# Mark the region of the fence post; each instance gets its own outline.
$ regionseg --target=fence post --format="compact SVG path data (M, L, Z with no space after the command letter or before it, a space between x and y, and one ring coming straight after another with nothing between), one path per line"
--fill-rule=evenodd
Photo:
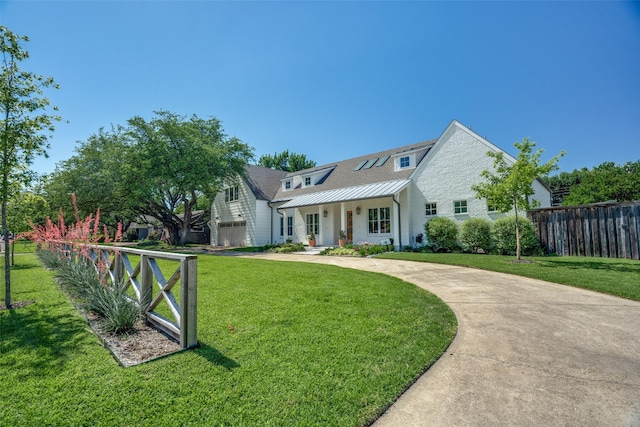
M181 262L181 302L182 312L180 318L180 344L182 348L189 348L197 346L197 257L189 257Z
M153 277L153 273L149 264L147 255L142 254L140 257L140 305L146 309L151 304L152 293Z
M116 248L114 251L114 256L113 267L115 284L119 285L123 284L124 274L124 265L121 254Z

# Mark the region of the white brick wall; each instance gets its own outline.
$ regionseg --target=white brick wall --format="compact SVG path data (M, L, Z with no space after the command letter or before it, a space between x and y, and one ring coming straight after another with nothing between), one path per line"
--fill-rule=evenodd
M411 225L407 231L410 244L415 243L414 236L424 232L424 225L429 218L425 214L425 203L437 203L437 216L447 217L460 222L472 217L478 217L493 220L505 215L500 213L488 213L485 199L477 199L471 186L481 181L480 175L483 170L493 168L493 159L487 156L487 151L492 150L492 146L461 125L456 123L442 135L438 144L432 149L422 167L416 171L412 185L408 192L411 203L409 215ZM550 193L537 181L533 184L536 193L533 197L540 201L542 206L549 206ZM454 214L454 204L455 200L466 200L468 210L467 214ZM403 235L403 245L406 240Z

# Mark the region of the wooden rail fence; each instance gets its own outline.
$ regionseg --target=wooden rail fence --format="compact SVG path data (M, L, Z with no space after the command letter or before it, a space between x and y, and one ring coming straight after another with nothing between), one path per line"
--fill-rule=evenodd
M178 340L183 349L197 346L197 255L191 255L143 250L124 247L76 244L65 242L63 247L74 258L82 254L92 260L95 266L107 266L110 284L124 283L126 289L131 288L138 304L146 308L146 319L148 323ZM169 278L166 279L158 264L159 259L179 263ZM162 315L155 310L165 301L174 320L172 320ZM180 283L179 303L172 291L177 283ZM140 257L134 266L129 255ZM154 297L154 283L156 292Z
M528 213L529 217L535 225L539 239L545 249L550 253L567 256L583 256L617 258L640 259L640 202L629 202L631 203L601 204L534 209Z

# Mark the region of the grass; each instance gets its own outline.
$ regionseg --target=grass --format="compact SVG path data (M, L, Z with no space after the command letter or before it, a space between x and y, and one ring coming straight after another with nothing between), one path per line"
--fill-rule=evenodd
M596 291L633 300L640 301L640 262L626 259L619 259L584 257L559 257L555 256L541 257L524 257L531 263L513 263L514 257L509 256L442 253L423 253L398 252L381 255L379 257L463 266L518 275Z
M456 331L455 315L437 298L405 282L383 275L320 265L199 255L198 311L200 348L129 368L120 367L53 281L53 273L43 269L32 253L17 257L12 273L14 301L35 301L25 308L0 311L0 368L3 373L3 385L0 389L0 425L176 425L309 426L314 425L356 426L369 424L447 348Z

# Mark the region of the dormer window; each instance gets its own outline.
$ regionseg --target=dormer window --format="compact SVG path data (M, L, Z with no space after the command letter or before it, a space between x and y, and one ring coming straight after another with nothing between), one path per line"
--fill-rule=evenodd
M311 183L311 177L305 177L304 180L304 184L305 186L309 186L313 185Z
M394 160L395 166L395 171L399 171L411 168L415 168L416 164L416 157L414 153L406 154L397 155Z
M286 190L290 190L292 187L292 181L290 180L286 180L288 181L284 181L284 189Z

